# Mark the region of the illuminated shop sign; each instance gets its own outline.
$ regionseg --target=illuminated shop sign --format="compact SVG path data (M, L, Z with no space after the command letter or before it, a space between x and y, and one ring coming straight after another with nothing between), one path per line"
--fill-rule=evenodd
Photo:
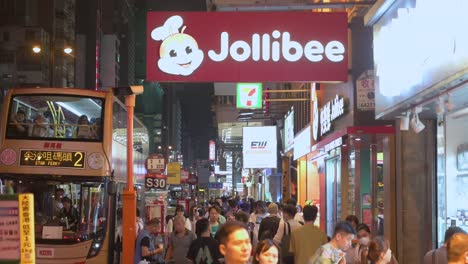
M294 160L296 160L301 157L309 153L310 152L311 140L311 130L310 126L308 126L300 132L298 134L294 139L294 148L293 152Z
M284 149L285 151L289 151L294 145L294 110L292 107L291 110L287 116L285 117L284 126Z
M343 138L341 137L338 138L329 143L324 146L325 152L328 152L332 150L341 146L342 146L343 142Z
M334 99L325 103L322 108L318 108L318 98L316 94L315 85L312 85L312 115L313 120L312 125L312 136L315 142L318 140L319 134L321 137L332 130L332 123L337 119L345 114L345 99L339 95L335 95Z
M148 80L194 82L232 82L245 81L249 82L270 81L347 81L348 49L347 44L348 36L347 15L343 12L318 13L308 12L187 12L179 13L173 12L149 12L147 19L147 76Z
M214 161L216 158L216 148L215 141L211 140L209 142L209 159L210 161Z
M247 169L250 168L277 168L277 135L275 126L264 126L260 127L243 127L243 168Z
M53 151L31 150L21 150L20 159L20 166L26 166L49 167L54 167L77 168L84 168L85 152L79 151Z
M262 83L237 83L237 94L236 107L242 109L258 109L263 107L262 92Z
M337 95L336 95L334 99L333 100L326 103L320 110L320 135L323 135L328 132L331 131L331 126L332 122L343 115L344 115L344 98Z
M374 57L376 73L376 100L377 114L411 97L419 92L436 84L465 69L468 61L468 37L466 33L466 25L468 25L468 0L445 0L443 6L439 0L412 0L415 4L408 9L407 1L400 1L400 6L394 6L374 27Z
M33 194L19 194L19 203L20 237L20 244L21 252L20 250L21 259L21 263L35 263L35 239L34 202L34 198Z

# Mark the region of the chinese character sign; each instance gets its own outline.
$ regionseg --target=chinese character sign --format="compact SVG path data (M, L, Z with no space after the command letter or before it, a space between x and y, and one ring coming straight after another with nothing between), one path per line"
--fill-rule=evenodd
M33 194L20 194L19 196L20 234L20 248L21 264L31 264L35 263L35 242L34 219L34 199Z
M18 199L16 195L0 195L0 258L0 262L5 261L18 261L20 258L20 227L19 218Z
M357 98L357 110L375 110L375 96L374 75L373 71L367 71L362 74L356 82Z

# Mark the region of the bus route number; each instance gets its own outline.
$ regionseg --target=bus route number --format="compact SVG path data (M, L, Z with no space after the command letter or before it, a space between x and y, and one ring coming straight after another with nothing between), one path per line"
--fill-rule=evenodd
M167 179L163 178L159 178L147 177L145 179L145 184L146 188L151 189L149 188L160 189L166 189Z

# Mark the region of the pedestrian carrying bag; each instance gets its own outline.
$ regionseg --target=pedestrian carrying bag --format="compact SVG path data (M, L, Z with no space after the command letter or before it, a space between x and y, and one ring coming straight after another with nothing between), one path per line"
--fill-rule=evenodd
M285 224L284 222L284 231L283 236L281 240L281 255L283 259L283 262L287 264L292 263L294 263L294 256L291 252L290 254L290 245L291 229L290 224L286 222ZM286 226L288 227L286 230Z

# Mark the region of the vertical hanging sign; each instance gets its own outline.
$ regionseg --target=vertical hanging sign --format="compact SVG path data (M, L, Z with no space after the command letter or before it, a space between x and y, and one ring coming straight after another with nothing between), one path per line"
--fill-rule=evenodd
M215 149L216 148L215 145L215 141L211 140L209 142L209 160L211 161L215 161L216 152Z
M34 199L33 194L19 194L19 203L20 237L20 248L21 264L35 264L35 242L34 219Z

